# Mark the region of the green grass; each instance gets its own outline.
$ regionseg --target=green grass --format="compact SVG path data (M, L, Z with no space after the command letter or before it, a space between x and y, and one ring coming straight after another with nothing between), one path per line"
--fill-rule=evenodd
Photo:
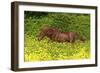
M90 58L90 44L89 40L86 40L85 42L79 41L74 42L76 43L70 43L66 42L60 43L52 41L47 38L42 39L44 40L38 41L36 37L31 37L27 35L25 35L25 39L24 50L24 58L25 62L30 62L41 61L56 60L75 60L82 59L86 59Z

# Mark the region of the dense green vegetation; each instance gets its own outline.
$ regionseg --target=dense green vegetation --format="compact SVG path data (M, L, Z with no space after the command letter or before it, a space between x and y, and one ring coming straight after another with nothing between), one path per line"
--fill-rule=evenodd
M25 27L24 40L25 38L24 43L25 41L24 48L24 57L25 61L38 61L55 60L62 60L79 59L83 59L90 58L90 40L89 42L90 38L90 22L89 24L90 20L90 15L88 14L77 14L73 13L75 14L69 13L61 13L45 12L33 12L25 11L25 21L24 19L25 24L24 29ZM79 33L82 36L86 38L85 42L83 42L79 40L78 40L74 43L62 42L64 43L53 42L46 37L43 40L39 41L37 40L37 36L39 33L40 29L44 27L45 26L47 26L59 28L60 31L71 31Z

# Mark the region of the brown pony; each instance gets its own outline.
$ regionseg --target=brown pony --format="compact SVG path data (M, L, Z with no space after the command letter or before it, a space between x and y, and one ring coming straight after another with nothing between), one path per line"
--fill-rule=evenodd
M54 41L63 42L67 42L65 41L71 42L75 42L75 41L77 37L78 36L79 36L77 33L73 32L61 32L57 29L52 27L45 27L43 28L42 28L38 36L38 40L42 40L44 37L48 37L50 39ZM84 39L82 37L80 40L84 41Z

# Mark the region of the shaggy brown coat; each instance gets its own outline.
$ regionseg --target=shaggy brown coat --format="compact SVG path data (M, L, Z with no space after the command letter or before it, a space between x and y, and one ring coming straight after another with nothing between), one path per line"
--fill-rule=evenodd
M38 40L42 40L45 36L54 41L63 42L67 42L65 41L71 42L75 42L75 40L78 35L77 33L73 32L61 32L57 29L52 27L45 27L42 29L41 30L38 36ZM85 40L81 38L82 42L83 41Z

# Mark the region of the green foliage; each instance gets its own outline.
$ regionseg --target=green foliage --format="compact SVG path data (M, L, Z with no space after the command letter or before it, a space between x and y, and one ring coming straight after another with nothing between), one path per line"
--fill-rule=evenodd
M24 32L25 30L24 37L25 35L24 40L25 38L24 43L24 57L25 61L38 61L55 60L62 60L69 59L67 60L74 59L83 59L90 58L90 40L89 42L90 36L90 16L89 14L69 13L60 13L44 12L37 12L25 11L25 19L24 21L25 23L24 28L25 28ZM81 34L81 36L86 38L85 42L77 41L74 43L63 42L63 43L54 42L48 39L49 38L45 38L41 41L38 41L37 39L37 35L38 35L41 28L45 26L48 26L55 27L62 31L67 31L65 32L71 31L79 33L80 36Z
M57 13L47 12L49 13L45 12L30 12L26 11L25 14L25 34L27 34L31 36L37 35L36 34L40 31L38 30L42 28L40 27L47 26L55 27L61 30L62 31L73 31L78 33L82 36L85 36L86 39L90 39L90 34L89 36L90 32L90 15L88 14L82 14L68 13Z

